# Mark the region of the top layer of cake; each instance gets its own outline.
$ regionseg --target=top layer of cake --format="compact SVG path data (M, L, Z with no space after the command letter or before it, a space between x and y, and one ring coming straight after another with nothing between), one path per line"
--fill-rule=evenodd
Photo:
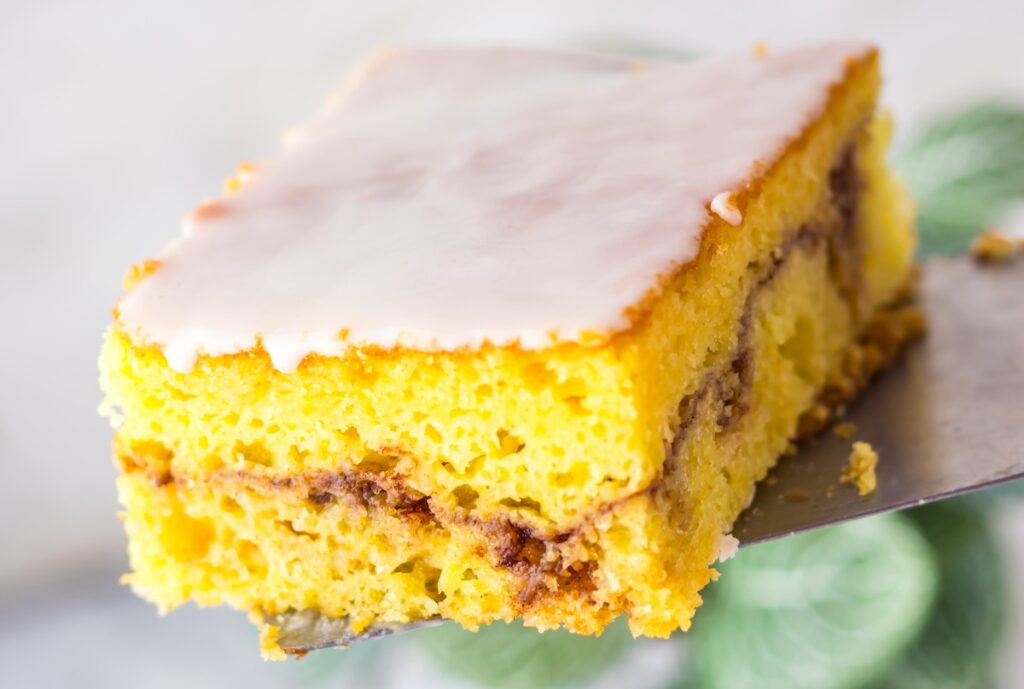
M841 80L848 61L871 51L865 44L835 43L776 54L687 63L633 61L598 55L510 50L407 50L383 53L359 70L319 117L288 137L281 157L259 168L237 193L202 206L185 220L185 235L166 249L158 266L119 303L119 323L140 341L161 346L174 369L189 370L198 354L224 355L263 345L278 369L291 370L309 353L338 354L351 344L441 350L492 344L539 348L559 342L597 342L630 326L638 306L658 290L662 279L697 255L703 230L711 222L742 223L744 184L757 176L751 160L768 167L825 107L831 85Z

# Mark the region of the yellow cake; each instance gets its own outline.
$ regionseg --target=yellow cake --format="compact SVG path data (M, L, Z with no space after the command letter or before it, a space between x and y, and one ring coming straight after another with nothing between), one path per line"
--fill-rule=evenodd
M492 49L381 51L354 72L318 118L289 134L278 159L240 169L221 198L203 204L185 220L184 236L131 272L101 354L101 378L115 439L134 590L166 611L191 599L201 605L229 604L263 620L291 610L348 619L355 630L440 616L472 629L498 619L594 635L622 614L635 634L663 637L689 625L734 521L824 390L843 376L844 359L907 280L914 246L911 205L884 165L889 122L875 110L880 80L876 50L857 43L833 43L788 51L690 63L642 62L591 54ZM264 650L276 658L278 629L264 623Z

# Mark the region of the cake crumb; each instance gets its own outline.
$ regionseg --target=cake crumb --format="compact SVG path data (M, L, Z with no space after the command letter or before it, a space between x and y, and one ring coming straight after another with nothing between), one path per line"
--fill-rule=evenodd
M801 489L790 489L783 494L782 497L786 502L801 502L806 501L809 497L808 491Z
M225 180L222 186L222 191L224 195L230 195L236 193L251 180L255 172L256 168L255 164L248 162L243 162L237 168L236 172Z
M769 49L767 43L763 41L759 41L753 45L753 52L756 57L766 57L769 53Z
M778 481L777 477L773 476L769 476L765 478L765 484L768 486L772 486L777 485Z
M261 616L255 612L249 613L249 620L254 624L258 626L260 633L260 639L259 646L262 657L266 660L284 660L287 656L286 652L279 646L278 639L280 638L282 631L279 627L265 622ZM297 653L296 656L301 657L306 653Z
M832 429L834 434L839 438L844 439L848 439L852 437L856 431L856 426L853 422L846 421L836 424Z
M970 248L970 253L977 261L985 263L1008 263L1014 260L1024 249L1024 239L1008 236L996 230L989 229L973 241Z
M130 291L145 278L154 273L162 266L161 261L156 259L147 259L133 265L127 274L122 278L122 285L125 291Z
M877 478L876 469L878 461L878 455L869 443L863 442L854 442L852 451L849 457L847 466L843 470L840 477L840 483L855 485L860 496L865 496L874 492L877 486Z

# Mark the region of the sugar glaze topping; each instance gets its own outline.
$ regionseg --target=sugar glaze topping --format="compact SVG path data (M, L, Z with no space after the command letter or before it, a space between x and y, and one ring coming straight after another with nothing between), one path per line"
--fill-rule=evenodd
M713 197L710 203L710 210L734 227L742 224L742 213L736 205L733 196L733 192L721 192Z
M356 71L319 117L288 135L281 157L258 167L236 193L201 207L185 220L184 236L164 249L158 269L143 279L119 304L119 323L136 339L160 346L173 369L189 371L198 356L237 353L262 344L278 370L291 371L309 354L339 355L351 344L445 350L489 344L541 348L557 343L598 340L630 326L626 311L657 287L659 278L696 257L704 228L716 214L734 225L743 220L731 194L742 187L756 161L770 162L824 110L829 86L842 78L845 61L868 54L866 44L834 43L771 54L687 63L634 61L601 55L497 49L418 49L381 53Z

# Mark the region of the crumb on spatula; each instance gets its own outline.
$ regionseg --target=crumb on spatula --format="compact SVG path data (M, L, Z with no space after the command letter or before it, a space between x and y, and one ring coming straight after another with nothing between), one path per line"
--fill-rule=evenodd
M980 262L987 263L1008 263L1014 260L1020 253L1024 252L1024 238L1010 236L994 229L988 229L973 241L970 248L970 252L973 258Z
M833 428L833 432L838 438L845 439L851 438L856 431L856 425L848 421L847 421L836 424Z
M865 496L874 492L877 486L877 478L876 469L878 461L878 455L869 443L863 442L854 442L852 451L849 457L848 463L841 473L840 482L856 486L860 496Z

